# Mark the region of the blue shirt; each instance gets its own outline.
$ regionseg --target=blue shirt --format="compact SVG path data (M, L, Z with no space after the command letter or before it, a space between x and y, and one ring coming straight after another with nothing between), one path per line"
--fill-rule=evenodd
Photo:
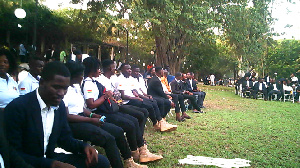
M5 74L8 76L8 80L5 79L0 77L0 108L5 108L7 104L8 104L14 99L18 97L19 97L19 93L18 86L17 82L11 77L10 78L9 74Z

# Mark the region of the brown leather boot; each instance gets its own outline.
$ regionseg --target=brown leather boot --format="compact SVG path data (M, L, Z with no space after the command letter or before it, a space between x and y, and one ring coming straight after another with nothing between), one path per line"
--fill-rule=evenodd
M140 153L139 155L139 150L138 149L134 151L131 151L131 156L132 156L134 161L137 162L139 161Z
M131 158L124 160L124 168L148 168L148 166L146 165L141 165L137 163L135 163L132 157Z
M175 131L177 129L177 125L173 125L168 123L168 122L161 120L163 121L163 125L164 125L169 129L166 131L172 132L170 131Z
M139 161L142 163L154 161L159 160L163 158L161 155L157 155L153 154L147 149L147 145L145 145L139 148L140 156Z

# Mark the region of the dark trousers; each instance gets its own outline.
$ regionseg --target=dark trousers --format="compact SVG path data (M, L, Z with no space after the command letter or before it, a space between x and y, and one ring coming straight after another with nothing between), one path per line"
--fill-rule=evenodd
M57 160L61 162L70 164L76 167L77 168L86 168L86 166L85 162L86 156L84 155L74 154L70 154L56 153L53 159ZM93 167L98 168L109 168L110 166L108 159L104 156L102 155L98 155L98 164Z
M181 112L186 112L186 108L184 103L184 99L182 95L178 94L169 94L172 98L173 101L175 105L175 113L179 113L180 111L181 108Z
M69 123L74 138L83 140L84 141L89 141L94 145L98 146L103 147L110 162L112 167L114 168L123 167L122 161L120 156L120 152L125 160L131 157L131 153L127 142L124 136L124 132L123 129L113 124L107 123L105 123L100 127L94 125L89 123Z
M203 102L205 98L206 94L205 92L193 92L194 95L198 95L197 103L199 107L203 107Z
M160 113L162 118L165 118L168 112L170 111L171 107L171 102L169 101L170 100L162 97L153 97L153 98L156 102L156 103L159 108Z
M269 100L270 100L272 99L272 95L275 94L277 94L277 99L278 101L281 97L281 92L280 91L272 90L268 93Z
M126 132L126 135L129 146L132 152L133 151L137 150L137 148L143 146L144 144L144 142L143 137L139 128L138 120L134 117L130 116L130 115L118 112L112 113L100 113L102 112L98 113L98 114L106 116L106 122L111 123L120 127Z
M136 106L141 108L145 108L147 109L149 113L149 117L151 120L154 126L158 121L160 121L162 119L159 108L158 109L157 103L154 103L154 101L157 102L154 100L144 99L143 101L132 99L134 100L131 100L126 104Z
M194 95L182 94L183 98L185 99L189 99L194 109L199 110L197 111L201 111L201 110L196 101L196 97Z
M139 125L140 131L141 129L141 134L144 135L144 130L147 119L149 115L149 114L146 108L141 108L136 106L130 105L123 105L119 106L119 108L120 112L131 115L132 116L138 119Z
M254 90L252 91L253 99L257 99L257 95L259 91L260 92L263 93L264 99L267 99L267 90L266 89L264 90Z

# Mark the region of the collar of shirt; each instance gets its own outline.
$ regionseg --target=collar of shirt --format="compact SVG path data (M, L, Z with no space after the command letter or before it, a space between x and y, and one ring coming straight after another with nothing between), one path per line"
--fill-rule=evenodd
M28 75L31 79L32 77L32 81L37 82L39 82L40 76L38 74L37 78L33 77L31 73L28 73Z
M181 80L177 80L175 77L175 80L178 84L180 81Z

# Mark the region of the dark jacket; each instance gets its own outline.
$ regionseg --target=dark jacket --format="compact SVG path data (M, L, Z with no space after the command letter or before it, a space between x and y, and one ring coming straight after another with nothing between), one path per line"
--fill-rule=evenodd
M246 88L247 86L247 80L244 80L242 83L242 88ZM250 79L249 81L249 87L252 88L253 87L253 83Z
M153 96L156 97L162 97L168 99L169 99L163 90L162 84L160 80L159 80L157 76L153 76L151 79L151 80L148 81L148 87L147 92L148 94Z
M28 163L36 167L40 167L44 168L51 167L52 161L53 163L54 151L56 145L74 154L84 153L84 148L88 145L84 143L73 138L68 124L65 105L63 101L59 104L59 108L54 111L54 121L51 135L50 135L46 153L46 158L44 158L44 140L43 127L41 115L41 111L39 103L36 94L36 90L25 95L15 99L10 103L6 107L4 113L5 113L6 127L7 132L9 132L7 138L11 146L13 146L21 157Z
M183 94L184 91L182 82L181 81L177 82L176 80L173 80L170 84L171 89L172 93L177 94Z
M12 167L12 168L16 167L29 168L33 168L33 167L26 163L17 153L13 148L14 147L10 146L6 138L4 120L4 113L1 109L0 112L0 153L4 161L4 164L5 168L8 168Z
M254 86L253 85L253 90L258 91L259 89L260 82L256 82ZM266 90L267 89L264 83L262 83L262 90Z

